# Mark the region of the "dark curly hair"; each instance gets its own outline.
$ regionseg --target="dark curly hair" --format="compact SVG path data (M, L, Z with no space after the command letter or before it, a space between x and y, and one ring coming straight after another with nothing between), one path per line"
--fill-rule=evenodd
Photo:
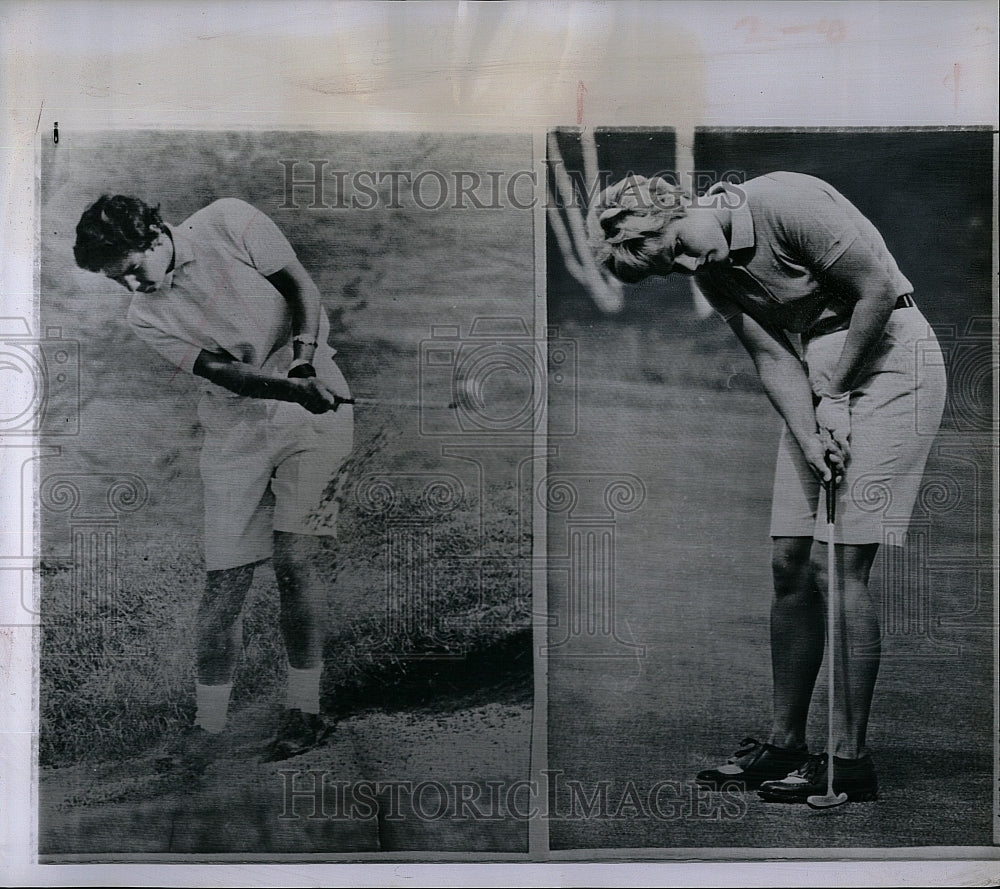
M137 198L123 195L103 195L85 210L76 228L76 242L73 249L76 262L79 267L94 272L100 272L129 253L147 250L156 240L165 227L158 207L152 207Z

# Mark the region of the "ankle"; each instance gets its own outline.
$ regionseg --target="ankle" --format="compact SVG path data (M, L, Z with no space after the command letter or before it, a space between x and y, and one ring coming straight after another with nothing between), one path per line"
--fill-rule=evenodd
M809 748L801 736L789 733L775 732L769 736L768 744L780 750L791 752L807 752Z
M833 749L833 754L836 760L858 760L870 758L870 751L866 745L856 745L845 742L835 742Z
M871 756L868 752L861 756L853 757L845 757L835 753L833 758L835 765L841 765L847 767L865 764L871 762Z

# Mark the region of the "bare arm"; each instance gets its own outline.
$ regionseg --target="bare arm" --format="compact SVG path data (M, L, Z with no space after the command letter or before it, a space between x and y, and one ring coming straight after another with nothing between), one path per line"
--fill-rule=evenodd
M763 386L770 400L784 420L813 472L824 481L829 480L831 473L826 461L828 447L818 433L813 405L813 395L805 369L801 361L780 338L745 313L739 313L730 319L730 325L752 358ZM843 465L842 456L834 451L830 454L832 462Z
M317 346L294 340L296 336L313 343L317 343L319 334L321 303L319 290L306 270L296 258L279 271L267 276L267 280L279 291L289 304L292 319L293 353L294 360L312 361Z
M825 442L849 460L851 431L851 392L883 334L898 294L889 275L869 249L861 243L855 242L829 268L817 273L825 289L841 294L845 302L853 306L849 328L836 365L825 374L814 376L812 383L815 393L821 398L816 410L817 425Z
M822 275L824 286L847 294L851 301L856 300L847 336L838 362L823 390L817 393L837 396L850 391L882 336L898 296L885 270L879 266L875 257L867 248L854 245Z
M255 398L271 399L298 403L313 413L323 413L330 410L336 410L342 400L334 391L317 378L295 379L273 376L221 353L212 353L202 350L195 361L194 373L239 395Z

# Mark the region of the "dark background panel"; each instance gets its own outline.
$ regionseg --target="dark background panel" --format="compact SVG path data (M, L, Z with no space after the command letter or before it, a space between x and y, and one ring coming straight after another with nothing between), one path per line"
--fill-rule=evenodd
M852 201L879 229L902 272L913 282L916 301L934 326L961 323L973 316L991 314L991 285L992 133L988 130L803 131L703 129L696 131L694 152L697 169L711 171L739 170L747 179L779 169L811 174L827 181Z
M598 154L600 189L605 187L632 173L648 176L656 174L675 175L676 135L672 128L657 129L595 129L594 134ZM546 247L548 275L547 284L549 321L556 324L571 320L594 324L607 320L571 275L567 272L560 249L550 227L547 227ZM637 287L629 288L629 299L623 313L615 318L615 323L625 323L654 316L665 293L685 292L676 280L660 279ZM578 129L563 129L555 133L565 166L578 190L578 200L584 200L588 190L594 191L594 186L583 186L583 162ZM549 175L550 203L557 199L551 170Z
M700 129L695 132L694 155L699 182L715 180L732 171L746 179L779 169L805 173L827 180L850 199L879 229L904 274L912 281L920 307L933 325L964 324L970 317L991 315L992 133L988 130L765 130ZM633 172L647 176L675 169L676 135L673 130L599 130L595 131L603 187ZM551 230L547 239L549 318L554 322L573 319L596 323L602 316L567 272ZM631 286L625 311L611 319L616 325L648 320L652 312L685 312L688 302L669 298L685 291L679 283L668 281ZM561 130L557 135L565 165L578 179L582 161L577 130Z

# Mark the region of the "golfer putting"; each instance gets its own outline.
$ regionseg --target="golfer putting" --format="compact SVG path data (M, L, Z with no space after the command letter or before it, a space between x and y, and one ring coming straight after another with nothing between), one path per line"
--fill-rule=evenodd
M316 525L313 514L353 448L353 420L350 392L328 346L329 323L315 284L276 225L256 208L234 198L215 201L176 226L165 222L157 209L133 197L105 195L85 210L78 225L74 253L78 266L107 276L133 293L127 319L133 331L174 368L203 378L206 386L197 411L205 434L199 463L204 487L206 587L197 613L196 719L161 764L200 773L212 759L226 722L240 635L240 617L256 564L272 558L280 597L280 626L289 665L285 706L276 737L269 745L264 759L283 760L321 744L331 730L319 707L326 583L317 563L323 537L335 535L334 524Z
M935 338L878 230L856 207L828 183L802 173L776 172L736 185L721 182L696 201L663 179L631 176L604 190L592 209L590 221L598 260L616 277L631 284L652 275L686 274L727 322L754 361L762 386L785 423L778 449L771 513L773 596L771 607L772 723L766 742L748 736L729 761L697 773L697 784L717 789L732 781L758 791L764 801L822 806L878 799L878 779L866 736L880 658L880 628L868 587L871 567L884 537L885 509L873 508L862 492L878 488L892 506L892 531L902 531L911 514L932 440L943 410L946 382ZM807 715L828 637L831 699L826 752L811 755L806 740ZM926 360L916 361L918 343Z

